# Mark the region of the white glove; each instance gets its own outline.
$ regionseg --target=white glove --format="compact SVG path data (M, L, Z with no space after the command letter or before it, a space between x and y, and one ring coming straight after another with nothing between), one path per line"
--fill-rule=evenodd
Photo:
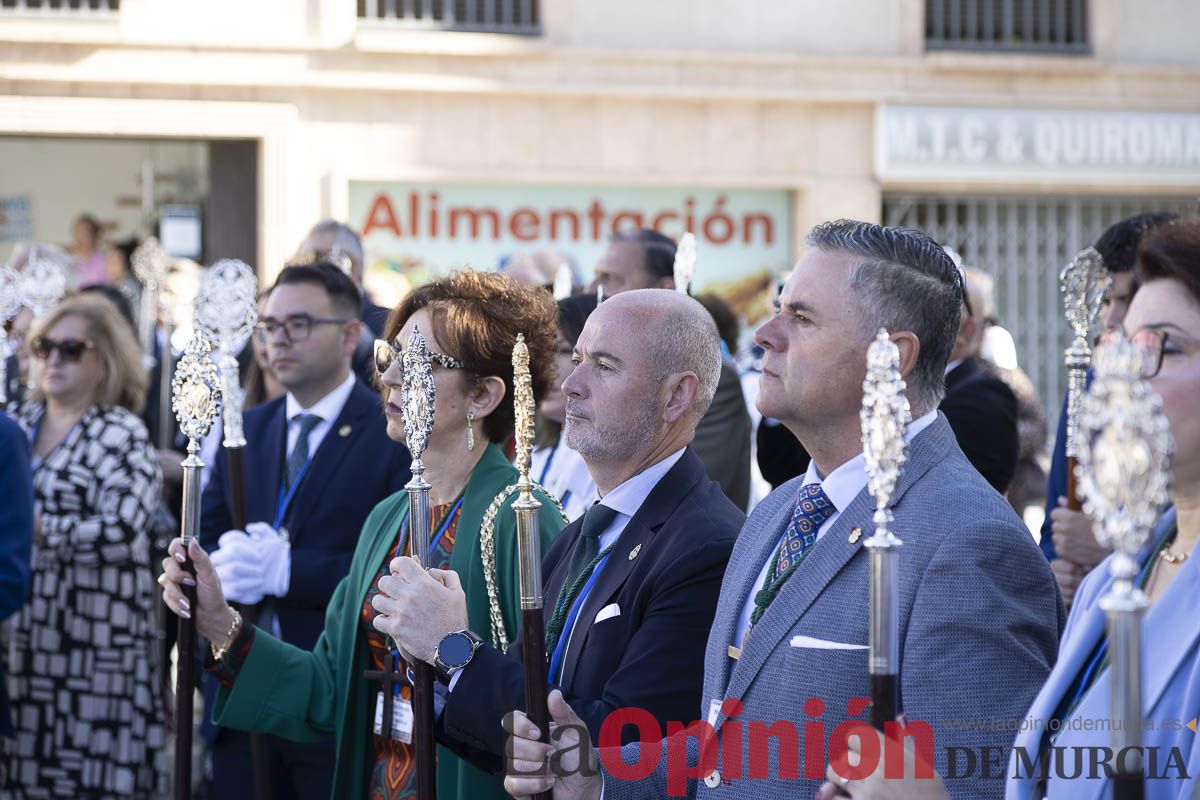
M257 522L247 525L247 531L231 530L223 533L218 542L218 549L210 558L220 580L226 599L245 604L256 604L268 595L280 597L286 595L290 579L290 543L266 523Z

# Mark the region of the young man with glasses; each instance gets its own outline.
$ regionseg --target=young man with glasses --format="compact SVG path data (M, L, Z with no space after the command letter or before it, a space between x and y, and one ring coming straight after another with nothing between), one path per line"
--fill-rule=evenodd
M363 522L377 503L402 488L409 478L410 457L405 448L389 439L378 395L351 371L351 359L360 336L360 292L348 276L332 263L286 266L273 286L254 334L265 344L271 369L287 392L286 396L248 410L245 415L245 491L248 523L245 530L234 530L227 462L222 451L203 495L201 543L211 553L228 600L264 606L258 623L301 649L311 649L324 626L324 611L338 582L346 574ZM333 743L303 744L269 737L274 795L325 800L330 794L334 760ZM248 735L206 724L205 731L213 739L214 793L224 800L253 796ZM215 681L207 678L205 695L210 702L215 692Z

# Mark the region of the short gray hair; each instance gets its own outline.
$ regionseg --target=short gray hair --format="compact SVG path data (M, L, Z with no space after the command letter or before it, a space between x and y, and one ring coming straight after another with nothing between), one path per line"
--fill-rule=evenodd
M655 380L663 381L671 374L691 371L697 376L698 388L690 413L694 422L698 422L710 406L719 380L722 364L719 333L715 322L707 310L695 299L674 290L657 288L632 290L620 293L605 301L600 308L634 305L645 315L646 329L640 333L649 345L648 353Z
M334 219L325 219L313 226L308 235L310 237L317 234L332 234L331 253L320 254L325 258L330 258L335 251L345 255L356 265L360 267L364 266L364 254L360 237L351 227Z
M926 412L938 406L945 392L944 371L957 335L963 303L963 286L961 274L950 257L936 241L919 229L886 226L845 219L819 224L808 233L806 244L826 252L845 253L859 258L845 284L847 295L857 304L861 314L859 329L864 338L873 337L882 326L891 332L905 330L915 334L920 344L918 359L908 380L916 411Z
M661 292L666 300L663 310L654 327L653 336L647 337L653 344L652 359L664 380L669 374L690 371L697 375L698 382L697 394L691 410L694 421L698 421L710 407L719 380L722 364L719 333L715 323L708 311L697 301L679 292L663 289L651 289L644 291Z

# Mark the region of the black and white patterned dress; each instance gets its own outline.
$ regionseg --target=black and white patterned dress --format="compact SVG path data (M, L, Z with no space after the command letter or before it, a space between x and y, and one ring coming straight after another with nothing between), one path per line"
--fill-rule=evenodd
M5 742L7 781L5 795L26 798L144 798L163 789L165 758L162 718L152 662L153 616L151 572L149 566L149 530L161 489L161 468L142 422L127 409L92 407L35 471L34 486L42 534L34 549L31 593L11 632L8 675L17 738ZM35 431L45 408L41 404L24 403L15 416L28 433Z

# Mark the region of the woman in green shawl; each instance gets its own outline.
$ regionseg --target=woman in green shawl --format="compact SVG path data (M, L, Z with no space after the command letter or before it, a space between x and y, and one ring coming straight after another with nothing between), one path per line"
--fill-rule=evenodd
M514 430L511 354L518 332L524 334L529 347L532 384L538 400L552 386L556 309L549 294L492 274L462 271L413 290L392 314L375 350L390 438L403 440L401 347L414 324L424 334L432 353L436 398L434 423L423 458L430 491L431 566L456 572L464 589L471 630L491 632L492 643L502 648L514 639L520 615L514 495L489 512L496 499L519 477L501 449ZM373 624L378 581L394 556L411 553L407 536L408 495L402 491L381 502L366 521L349 572L335 592L326 613L325 629L312 651L303 651L251 626L240 626L240 616L227 605L206 554L194 543L188 551L196 566L198 632L213 643L206 666L222 683L212 714L217 725L268 732L301 742L336 736L337 752L333 797L351 800L393 800L416 797L411 746L374 730L381 685L363 676L365 671L393 670L398 658ZM500 776L487 775L439 747L437 775L438 796L446 800L507 797ZM191 579L177 566L184 546L176 539L164 564L164 600L176 614L191 615L178 585ZM565 523L554 502L540 494L543 553ZM399 700L409 700L410 686L403 685ZM485 517L494 515L494 525L484 525Z

